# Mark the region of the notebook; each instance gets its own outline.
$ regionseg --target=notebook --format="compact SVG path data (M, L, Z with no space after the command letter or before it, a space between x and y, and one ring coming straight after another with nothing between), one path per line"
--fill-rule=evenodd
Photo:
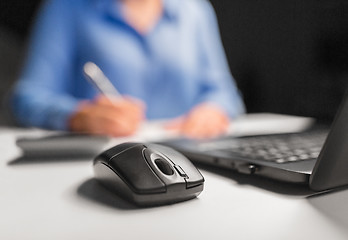
M118 144L131 141L134 142L146 142L150 141L152 142L175 137L175 133L166 130L161 126L167 121L163 120L155 120L157 121L146 122L141 125L139 131L134 135L127 137L122 137L114 138L106 136L77 133L54 131L39 130L25 136L19 136L16 141L16 145L21 149L23 157L27 158L54 159L88 158L95 157L103 151Z
M348 185L348 97L346 96L341 105L330 128L325 129L317 129L296 133L277 134L256 136L237 137L229 136L221 138L208 140L177 139L160 142L163 144L174 148L184 154L194 162L230 169L246 174L262 176L286 182L308 184L312 190L320 191Z
M94 157L98 155L105 147L110 140L107 136L91 135L85 134L63 133L58 132L58 133L46 136L32 137L34 136L24 137L17 138L16 145L20 147L23 153L23 157L28 158L58 158L56 159L65 158L69 159L73 158Z

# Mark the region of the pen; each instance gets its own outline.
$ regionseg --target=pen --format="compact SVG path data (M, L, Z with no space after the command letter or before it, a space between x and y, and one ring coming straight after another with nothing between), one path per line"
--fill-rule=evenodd
M107 77L106 77L102 71L95 63L91 62L88 62L84 64L83 71L86 78L90 83L104 95L109 99L122 98L122 96Z

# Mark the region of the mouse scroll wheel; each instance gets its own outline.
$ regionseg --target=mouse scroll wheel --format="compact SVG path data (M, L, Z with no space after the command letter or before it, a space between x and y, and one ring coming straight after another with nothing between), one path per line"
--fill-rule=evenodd
M159 170L166 175L173 175L174 173L174 172L170 165L166 160L158 158L159 159L155 159L155 161L154 161Z

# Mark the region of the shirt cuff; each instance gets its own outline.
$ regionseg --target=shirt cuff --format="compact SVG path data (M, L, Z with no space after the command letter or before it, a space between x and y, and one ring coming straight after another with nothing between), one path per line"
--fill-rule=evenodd
M63 98L65 99L60 99L51 109L49 112L47 119L47 127L53 129L67 131L65 130L69 130L69 120L71 116L76 110L79 101L74 99L68 98Z

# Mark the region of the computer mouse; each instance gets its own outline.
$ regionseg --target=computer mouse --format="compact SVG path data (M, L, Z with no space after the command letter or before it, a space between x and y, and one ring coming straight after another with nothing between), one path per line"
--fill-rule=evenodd
M173 149L158 144L146 143L133 143L129 142L115 146L103 152L95 158L93 163L95 178L99 181L106 187L127 200L134 203L139 206L145 206L169 204L187 200L197 197L203 191L204 179L199 170L182 154Z

